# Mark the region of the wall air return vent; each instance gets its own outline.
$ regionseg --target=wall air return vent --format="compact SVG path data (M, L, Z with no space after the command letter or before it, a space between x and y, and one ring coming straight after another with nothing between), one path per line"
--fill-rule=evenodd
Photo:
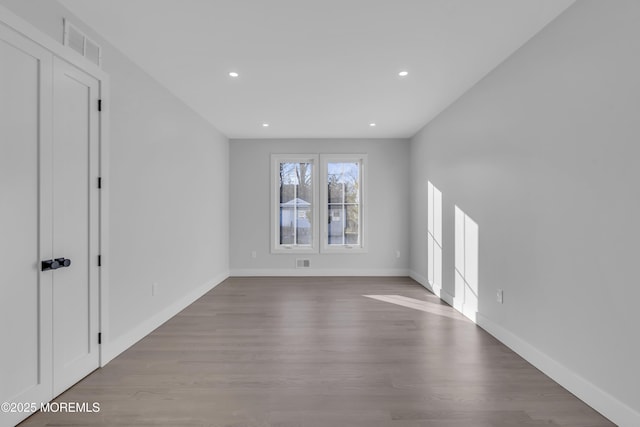
M68 20L64 18L64 45L67 46L81 55L93 63L100 67L102 58L101 53L102 50L100 46L88 37Z
M308 259L296 259L296 268L309 268L310 266L310 260Z

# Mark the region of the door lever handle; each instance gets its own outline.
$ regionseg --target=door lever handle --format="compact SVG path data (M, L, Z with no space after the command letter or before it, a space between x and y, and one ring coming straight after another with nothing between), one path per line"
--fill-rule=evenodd
M55 270L59 268L65 267L69 267L71 265L71 261L70 259L62 258L56 258L58 259L50 260L46 260L41 262L41 271Z
M42 271L55 270L61 267L57 260L46 260L41 262L41 269Z
M54 260L54 261L59 263L59 267L68 267L71 265L71 261L70 259L62 258L58 258Z

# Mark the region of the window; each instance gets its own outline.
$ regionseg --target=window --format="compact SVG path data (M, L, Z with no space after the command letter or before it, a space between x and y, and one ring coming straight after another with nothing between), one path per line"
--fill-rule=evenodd
M367 155L348 155L272 154L272 253L310 252L317 253L320 247L322 253L345 252L365 252L365 236L364 169ZM318 192L318 183L321 183L322 190Z
M272 233L272 252L287 252L296 251L317 252L317 223L316 219L317 193L317 173L316 169L317 161L317 156L291 155L272 155L273 194Z
M322 212L322 252L346 252L361 251L365 250L364 239L364 207L363 192L365 155L321 155L322 178L321 206Z

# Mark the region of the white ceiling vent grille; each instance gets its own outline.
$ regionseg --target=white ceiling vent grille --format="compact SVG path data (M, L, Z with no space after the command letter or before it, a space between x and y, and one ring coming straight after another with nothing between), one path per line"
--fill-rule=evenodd
M308 259L296 259L296 268L309 268L310 266L310 260Z
M66 19L64 19L64 45L67 46L100 67L102 58L101 53L101 46L96 43L88 37L81 31Z

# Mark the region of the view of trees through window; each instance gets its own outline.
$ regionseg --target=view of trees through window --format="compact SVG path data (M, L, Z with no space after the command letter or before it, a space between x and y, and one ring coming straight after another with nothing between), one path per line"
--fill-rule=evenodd
M273 253L313 252L318 253L360 252L365 251L365 202L363 196L365 181L364 173L367 154L271 154L272 202L272 218L271 222L272 248Z
M360 163L343 163L327 162L328 208L328 245L359 245L360 239Z
M280 244L285 245L311 246L312 242L313 208L312 162L281 162L279 166L280 216Z

